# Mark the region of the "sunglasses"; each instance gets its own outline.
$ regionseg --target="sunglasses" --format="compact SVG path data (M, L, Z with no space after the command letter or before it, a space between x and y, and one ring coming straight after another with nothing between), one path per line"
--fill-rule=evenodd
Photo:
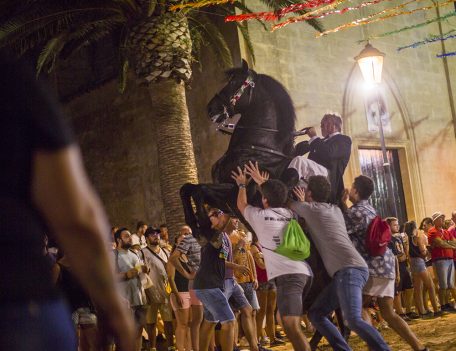
M219 210L215 212L213 212L207 216L210 218L213 217L218 217L218 216L223 214L223 211Z

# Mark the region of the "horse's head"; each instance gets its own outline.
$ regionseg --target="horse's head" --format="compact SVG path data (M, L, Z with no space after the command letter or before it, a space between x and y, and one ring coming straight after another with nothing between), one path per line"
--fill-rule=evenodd
M228 81L221 91L214 96L210 101L207 106L209 118L215 123L220 124L225 124L228 119L241 112L243 107L247 106L251 100L257 74L254 70L249 69L247 62L242 60L242 68L234 68L227 71L226 74Z

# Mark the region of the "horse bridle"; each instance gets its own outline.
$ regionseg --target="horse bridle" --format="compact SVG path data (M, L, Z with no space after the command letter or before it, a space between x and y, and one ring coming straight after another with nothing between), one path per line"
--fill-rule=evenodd
M232 123L226 123L226 121L234 115L234 108L238 102L245 92L248 87L250 87L249 99L248 104L250 105L255 84L253 76L249 73L247 77L239 89L231 96L227 102L225 97L217 93L216 96L222 101L222 105L224 109L222 114L226 117L217 125L216 130L224 134L231 135L233 134L235 128L239 128L261 130L269 132L278 133L280 130L269 128L257 127L237 126ZM286 155L281 152L271 149L259 146L254 145L250 145L247 149L260 151L276 155L285 158L292 158ZM215 124L219 116L219 115L212 119ZM226 128L230 130L228 130L220 128ZM230 116L230 111L232 113Z
M243 83L238 89L228 100L217 92L216 97L222 101L223 111L222 115L225 116L221 122L217 126L217 130L227 134L231 134L231 133L220 128L234 129L235 125L233 124L228 124L225 122L235 114L234 108L238 102L245 92L248 87L250 87L249 99L248 104L250 104L252 97L253 93L253 89L255 86L253 75L250 72L247 77ZM219 116L219 115L212 117L212 119L215 124Z

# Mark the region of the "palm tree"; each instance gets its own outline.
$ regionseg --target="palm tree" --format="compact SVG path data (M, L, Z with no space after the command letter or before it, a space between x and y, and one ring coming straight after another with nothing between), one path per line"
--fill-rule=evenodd
M231 66L231 54L223 37L215 24L205 12L189 10L178 12L169 12L169 6L183 1L176 0L2 0L0 4L0 39L0 47L12 48L18 55L34 50L40 50L37 61L37 73L52 71L57 61L109 35L114 35L117 40L120 66L120 90L124 91L130 64L135 71L137 82L147 89L154 108L151 115L160 129L156 136L161 190L165 217L172 234L184 220L178 191L181 185L187 182L197 183L198 179L185 94L185 83L189 81L192 73L191 67L196 49L203 43L208 43L225 66ZM233 5L216 9L223 14L232 14L235 7L245 11L249 11L242 1L236 1ZM263 0L269 7L276 9L294 2L289 0ZM247 26L243 24L237 24L249 45ZM314 20L311 24L317 29L321 29Z

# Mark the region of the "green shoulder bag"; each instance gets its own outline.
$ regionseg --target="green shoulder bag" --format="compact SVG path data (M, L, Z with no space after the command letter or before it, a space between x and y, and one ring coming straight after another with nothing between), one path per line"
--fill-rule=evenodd
M293 260L300 261L307 259L310 255L310 242L299 224L296 219L291 219L285 230L282 243L274 250L277 253L289 258Z

